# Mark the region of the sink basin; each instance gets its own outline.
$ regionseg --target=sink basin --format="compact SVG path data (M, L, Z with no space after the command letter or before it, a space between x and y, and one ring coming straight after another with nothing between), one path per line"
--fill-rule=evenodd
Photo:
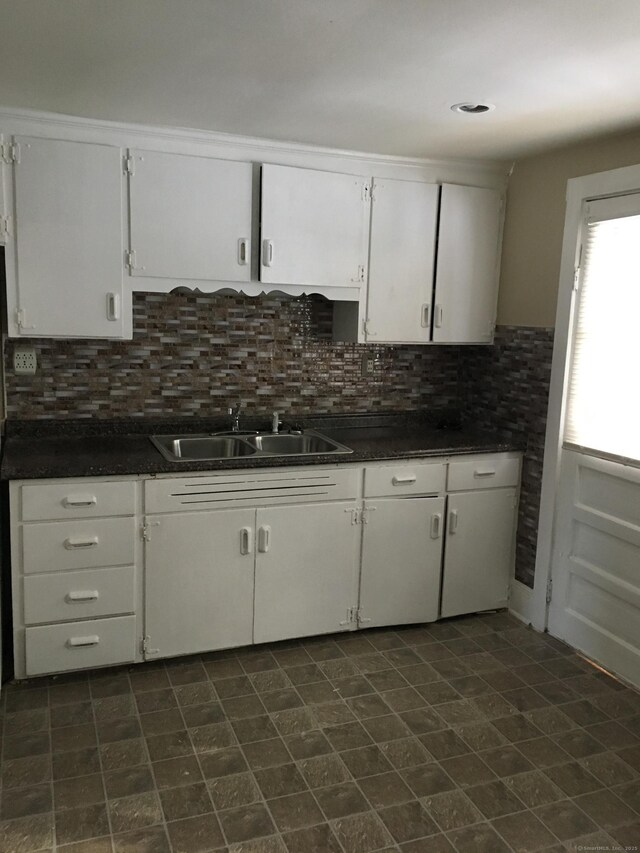
M275 456L304 456L322 454L337 454L352 453L351 449L313 430L306 430L300 433L281 433L277 434L267 433L241 437L234 434L228 435L194 435L186 436L174 435L152 436L151 441L165 458L173 462L180 462L231 459L252 456L258 457Z
M227 459L248 456L256 454L256 449L241 439L229 436L204 436L200 435L187 437L173 436L154 436L151 440L164 456L171 461L182 460Z
M317 433L307 432L301 434L272 434L258 435L247 439L248 443L254 445L256 449L267 453L281 455L300 455L345 452L351 452L349 449Z

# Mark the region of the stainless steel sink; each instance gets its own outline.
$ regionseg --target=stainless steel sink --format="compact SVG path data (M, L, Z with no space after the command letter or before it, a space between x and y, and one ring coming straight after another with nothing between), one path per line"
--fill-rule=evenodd
M173 462L185 462L197 460L216 460L248 457L303 456L326 454L334 455L353 453L351 449L313 430L305 430L298 433L261 433L242 437L235 434L219 435L194 435L188 436L174 435L152 436L151 441L165 458Z

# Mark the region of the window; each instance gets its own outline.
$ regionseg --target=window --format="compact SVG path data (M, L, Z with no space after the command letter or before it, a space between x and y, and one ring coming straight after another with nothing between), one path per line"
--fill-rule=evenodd
M568 390L565 442L600 453L640 461L640 197L635 195L587 203L583 236L582 272L576 304L576 313L573 337L571 369Z

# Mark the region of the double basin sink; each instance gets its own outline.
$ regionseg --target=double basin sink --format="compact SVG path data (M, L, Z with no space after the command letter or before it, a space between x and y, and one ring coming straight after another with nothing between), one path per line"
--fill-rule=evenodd
M252 457L297 456L308 456L320 454L339 454L352 453L351 449L314 430L304 430L291 433L259 433L249 434L223 433L208 435L159 435L151 437L151 441L166 459L173 462L201 460L216 460Z

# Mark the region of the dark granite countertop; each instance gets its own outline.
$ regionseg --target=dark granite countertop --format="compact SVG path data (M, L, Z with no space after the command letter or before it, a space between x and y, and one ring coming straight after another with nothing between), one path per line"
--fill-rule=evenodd
M341 455L244 457L229 460L168 462L148 439L151 434L211 433L227 426L227 422L216 419L151 420L147 419L108 421L22 421L8 424L0 475L2 480L165 473L326 464L341 464L479 452L499 452L522 449L514 440L503 435L478 431L473 426L461 424L458 417L450 413L407 412L372 415L328 416L288 418L286 423L318 430L352 449L354 453ZM265 419L244 419L242 427L248 429L266 429Z

